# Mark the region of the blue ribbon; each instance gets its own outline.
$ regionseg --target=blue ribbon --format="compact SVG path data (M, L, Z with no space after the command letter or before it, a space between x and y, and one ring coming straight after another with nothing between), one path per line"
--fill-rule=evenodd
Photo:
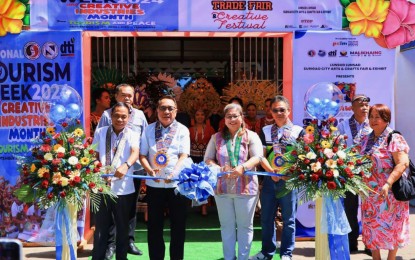
M164 177L157 177L145 175L134 175L126 174L125 177L128 177L138 179L150 179L154 180L161 179L167 179ZM114 174L102 174L101 177L114 177Z
M340 260L350 260L349 244L348 239L348 233L351 232L351 229L346 216L343 205L340 199L333 200L333 198L325 196L324 199L324 206L322 212L322 218L321 233L328 233L328 238L330 254L331 259Z
M279 174L271 172L265 172L251 171L247 171L243 173L246 175L259 175L263 176L278 177L287 177L287 175L283 174Z
M57 204L56 208L55 229L55 234L56 240L55 244L56 250L56 259L61 260L62 258L63 243L62 232L62 228L65 227L66 239L69 247L70 255L70 260L76 260L74 245L72 243L72 227L71 222L69 218L69 210L62 201Z
M188 166L183 168L180 172L178 178L170 179L173 181L178 181L176 191L182 195L192 200L195 200L199 204L206 203L209 196L214 196L214 191L216 187L217 178L232 172L219 172L217 167L210 167L203 162L197 164L193 163ZM280 177L286 175L267 172L247 171L243 174L247 175L251 175L276 176ZM139 179L147 179L156 180L167 179L164 177L158 177L143 175L134 175L126 174L125 176L132 178ZM102 174L101 177L114 177L114 174ZM138 172L142 173L142 171L138 171Z
M267 176L274 177L272 176L279 177L283 177L288 175L283 174L279 174L268 172L251 171L247 171L243 173L246 175L256 175ZM153 176L143 175L135 175L127 174L124 176L137 179L146 179L159 180L163 179L165 180L168 178L162 177ZM220 177L227 174L231 173L230 171L228 172L219 172L217 173L217 177ZM114 174L101 174L101 177L114 177ZM180 181L180 179L179 178L175 178L170 180L176 181ZM185 173L180 173L183 174L187 174L187 172L183 172ZM188 178L190 177L185 177Z
M190 199L197 201L197 203L201 204L207 202L208 196L213 196L216 185L218 172L215 168L207 166L204 162L197 164L191 164L190 167L183 168L178 177L178 185L175 191Z

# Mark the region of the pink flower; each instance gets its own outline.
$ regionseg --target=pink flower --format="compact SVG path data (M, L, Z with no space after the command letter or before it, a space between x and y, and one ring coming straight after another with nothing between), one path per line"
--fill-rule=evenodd
M332 149L326 148L325 148L323 153L324 153L325 156L330 159L334 156L334 153Z
M45 152L49 152L53 149L52 148L51 146L47 144L42 144L44 145L41 145L40 149L41 151L47 153Z
M389 10L386 19L383 23L383 28L381 32L383 34L375 41L380 45L384 47L390 48L394 48L398 46L409 42L415 40L415 4L411 3L406 0L391 0Z
M314 135L312 134L305 134L304 137L304 142L307 144L309 144L313 142L314 140Z
M328 138L330 136L330 132L326 130L322 130L324 131L321 131L321 136L324 138Z

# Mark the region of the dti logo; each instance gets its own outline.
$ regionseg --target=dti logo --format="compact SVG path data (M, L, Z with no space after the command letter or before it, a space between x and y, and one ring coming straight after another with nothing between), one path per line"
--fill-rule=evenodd
M72 38L68 41L64 41L63 44L61 44L60 48L61 56L72 57L74 57L75 49L75 40L76 39Z
M337 55L337 50L332 50L334 51L329 51L328 54L329 57L336 57Z
M31 60L35 60L35 59L39 58L39 57L41 53L40 46L35 42L28 42L24 47L24 53L25 57Z

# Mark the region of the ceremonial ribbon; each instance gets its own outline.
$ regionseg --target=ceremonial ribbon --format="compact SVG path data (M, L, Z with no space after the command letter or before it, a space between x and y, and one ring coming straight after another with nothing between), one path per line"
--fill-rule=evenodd
M328 233L328 238L330 254L330 259L343 260L350 260L349 244L348 239L348 234L351 230L350 226L347 219L342 203L340 199L333 200L333 197L324 196L324 204L322 208L321 229L321 233Z
M67 205L64 205L64 202L60 202L56 207L55 230L55 234L56 240L55 244L56 250L56 260L62 260L63 243L62 232L63 232L62 228L65 228L66 237L66 241L68 245L70 254L70 260L76 260L74 245L72 243L72 228L71 221L69 218L69 211Z
M172 181L178 181L175 192L180 194L190 199L198 205L206 203L209 196L214 196L214 193L218 177L231 173L231 171L225 172L219 172L220 167L211 167L202 162L198 164L189 164L180 171L178 178L169 179ZM136 179L167 180L169 180L165 177L143 175L145 174L144 169L134 172L139 175L126 174L124 176ZM286 175L267 172L246 171L243 175L251 175L276 176L280 177ZM102 174L101 177L114 177L114 174ZM236 153L237 156L240 153Z
M283 174L279 174L271 172L265 172L251 171L247 171L243 173L246 175L257 175L275 177L285 177L287 176ZM125 177L128 177L138 179L151 179L155 180L159 179L160 180L165 179L163 180L168 180L166 177L162 177L143 175L134 175L126 174ZM219 172L217 175L217 177L221 177L232 172L229 171L227 172ZM102 174L101 177L114 177L114 174ZM172 179L169 180L175 181L180 181L180 178L174 178Z

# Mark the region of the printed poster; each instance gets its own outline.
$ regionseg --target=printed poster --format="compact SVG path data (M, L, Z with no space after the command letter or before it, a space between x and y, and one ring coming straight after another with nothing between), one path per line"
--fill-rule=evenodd
M308 89L315 84L321 82L329 82L335 84L342 91L343 103L340 113L336 118L340 120L348 119L352 115L350 102L355 94L365 94L371 99L370 104L382 103L393 109L394 80L395 62L395 49L386 49L381 47L371 38L367 38L363 36L354 36L346 31L342 31L332 32L296 32L294 42L293 75L293 119L295 124L302 125L304 117L309 117L304 108L304 97Z
M370 104L383 103L393 110L395 56L395 50L383 48L376 44L373 39L362 36L354 36L345 31L331 32L312 32L296 32L294 42L293 79L293 106L292 111L294 124L301 125L306 124L310 117L305 110L305 94L310 87L319 82L328 82L337 85L342 93L342 107L336 118L339 121L348 119L353 114L351 110L351 100L355 94L365 94L371 99ZM296 235L302 237L314 237L315 217L314 202L298 206L296 223L297 227Z
M178 27L178 2L175 0L171 1L157 0L104 0L100 1L74 0L50 0L48 3L48 14L49 28L56 30L93 30L116 31L177 31Z
M310 30L314 30L341 29L342 13L342 7L339 1L321 0L286 0L252 1L248 0L238 1L207 1L179 0L179 31L257 31L262 32L275 31L279 32L284 31L291 31L299 29Z
M54 241L54 233L50 226L53 222L53 212L42 212L37 206L20 202L15 199L12 194L19 187L20 181L16 156L26 156L30 153L31 139L38 137L45 131L44 118L41 107L42 101L47 100L48 96L55 95L59 89L58 85L66 85L72 87L82 96L82 65L81 32L35 32L25 31L18 35L9 34L0 38L0 196L0 237L16 238L29 242L34 241L39 242ZM41 229L44 223L49 227ZM84 221L79 221L81 227ZM45 231L41 235L41 230Z

